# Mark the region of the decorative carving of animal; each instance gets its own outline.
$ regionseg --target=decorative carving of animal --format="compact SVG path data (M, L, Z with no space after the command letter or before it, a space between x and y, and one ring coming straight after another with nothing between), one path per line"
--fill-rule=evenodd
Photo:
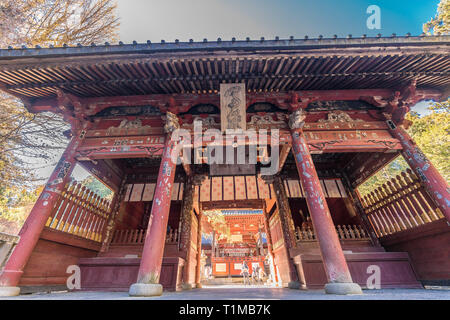
M292 129L298 129L303 127L306 116L305 112L301 109L299 109L290 115L289 120L289 127Z

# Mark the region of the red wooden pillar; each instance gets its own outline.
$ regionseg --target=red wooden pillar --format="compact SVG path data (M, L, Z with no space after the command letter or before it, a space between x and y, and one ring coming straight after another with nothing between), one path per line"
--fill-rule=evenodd
M286 255L289 272L289 278L288 287L292 289L297 289L301 288L301 284L300 284L297 271L293 261L290 255L290 249L294 247L296 242L294 232L294 226L286 192L284 188L284 184L279 176L272 176L273 180L273 186L275 193L278 210L283 233L285 255Z
M191 243L192 231L192 219L194 215L194 204L195 186L201 186L202 182L206 177L202 175L193 175L188 177L183 194L183 204L181 220L181 226L180 247L181 255L185 260L183 271L183 282L182 287L184 290L188 290L192 289L194 282L195 284L196 269L192 270L191 261L192 247ZM198 207L201 208L201 203L198 203ZM193 282L190 280L194 278Z
M179 128L178 122L176 116L168 112L167 117L168 122L165 127L167 134L159 171L157 181L156 188L152 204L150 219L147 230L140 266L136 283L130 286L129 293L132 296L150 296L161 295L163 291L162 285L159 282L166 237L169 212L170 211L171 197L175 175L176 165L172 160L172 153L175 148L176 142L171 140L171 133L174 129Z
M362 294L360 286L353 282L338 238L322 188L309 151L302 129L305 117L301 109L293 113L289 123L292 134L292 146L299 176L305 195L309 211L320 248L325 271L327 276L328 282L325 286L325 293L344 294Z
M181 233L180 238L180 242L179 246L181 255L185 260L183 271L183 280L182 287L184 290L188 290L192 289L192 284L190 283L191 275L191 253L192 221L194 197L194 189L193 176L188 176L183 193L183 203L180 220L180 225L179 229Z
M268 250L268 254L270 258L270 267L272 273L273 271L272 278L274 283L278 283L277 273L275 269L274 260L273 247L271 233L270 229L269 220L266 203L264 200L264 204L263 213L264 217L263 221L266 234L267 246Z
M426 157L408 134L401 126L397 126L390 120L387 121L390 132L394 138L398 139L403 147L402 154L406 161L415 173L421 180L426 189L446 218L449 223L450 221L450 189L448 184L433 165Z
M201 223L202 219L202 215L201 210L198 216L198 225L197 232L198 230L197 237L197 252L196 279L196 287L198 288L202 288L201 281L201 256L202 252L201 248L202 244L202 228Z
M24 269L46 223L51 213L57 202L64 187L68 182L73 169L76 163L75 154L80 142L84 137L85 133L84 130L74 135L49 178L44 189L37 200L19 233L20 240L7 262L0 277L0 296L7 296L18 295L20 292L18 285Z

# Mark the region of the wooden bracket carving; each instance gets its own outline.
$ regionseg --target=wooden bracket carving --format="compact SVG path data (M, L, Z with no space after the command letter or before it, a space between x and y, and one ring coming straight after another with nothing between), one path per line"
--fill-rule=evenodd
M290 115L289 120L289 127L292 129L302 129L305 123L306 113L302 110L304 109L299 109Z

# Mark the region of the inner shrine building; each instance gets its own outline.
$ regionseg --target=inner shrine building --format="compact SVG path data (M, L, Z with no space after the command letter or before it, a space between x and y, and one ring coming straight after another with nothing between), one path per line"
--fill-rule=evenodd
M414 104L426 100L442 101L448 99L450 84L449 36L385 37L249 40L143 43L41 48L12 48L0 50L0 90L19 98L30 113L50 112L60 114L71 127L65 134L70 141L19 233L20 239L1 266L0 295L6 296L49 288L67 288L69 275L80 275L73 290L125 291L134 296L162 295L164 290L187 290L205 285L241 282L247 264L250 274L263 269L267 286L306 290L324 288L327 294L359 294L365 288L421 288L426 285L448 285L450 278L449 185L410 137L405 115ZM356 188L397 157L404 157L410 168L365 195ZM84 168L114 192L112 199L105 199L70 178L76 164Z

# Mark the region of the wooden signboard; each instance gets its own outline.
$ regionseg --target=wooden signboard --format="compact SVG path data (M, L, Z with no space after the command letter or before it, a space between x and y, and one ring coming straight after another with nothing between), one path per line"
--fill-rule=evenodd
M245 84L241 83L233 83L229 84L222 83L220 86L220 98L221 120L221 128L224 133L228 129L239 129L246 130L246 103Z

